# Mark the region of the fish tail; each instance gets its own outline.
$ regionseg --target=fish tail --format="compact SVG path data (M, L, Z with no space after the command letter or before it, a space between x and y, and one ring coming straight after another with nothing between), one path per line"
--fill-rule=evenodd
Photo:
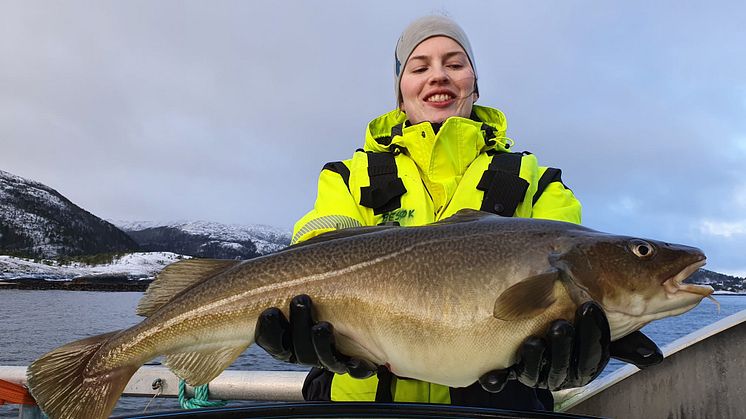
M118 332L113 332L91 337L67 344L44 355L32 363L27 370L28 387L30 392L43 411L52 419L64 418L68 419L87 418L107 418L115 406L118 399L131 377L138 369L138 365L126 365L94 375L86 373L86 368L96 356L99 349Z

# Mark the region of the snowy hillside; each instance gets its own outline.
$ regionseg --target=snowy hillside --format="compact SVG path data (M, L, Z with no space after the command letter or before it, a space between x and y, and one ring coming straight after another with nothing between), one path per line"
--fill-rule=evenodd
M89 213L46 185L5 172L0 170L0 254L34 258L56 258L62 256L76 256L135 251L158 252L168 252L199 257L230 259L249 259L287 247L290 241L290 232L262 225L229 225L212 222L182 222L168 223L118 222L122 229Z
M8 254L33 257L50 257L91 254L137 250L137 244L129 237L113 225L93 215L74 204L55 190L44 185L0 170L0 254Z
M7 256L0 256L0 280L26 279L69 280L81 277L112 276L122 276L131 279L151 279L166 266L169 264L188 257L168 252L139 252L124 255L114 259L112 263L97 265L87 265L77 262L63 265L53 260L45 260L38 262L33 260Z
M136 241L142 250L153 251L168 251L200 257L248 259L279 250L287 246L290 241L290 232L263 225L232 225L203 221L159 223L149 222L133 222L111 221Z

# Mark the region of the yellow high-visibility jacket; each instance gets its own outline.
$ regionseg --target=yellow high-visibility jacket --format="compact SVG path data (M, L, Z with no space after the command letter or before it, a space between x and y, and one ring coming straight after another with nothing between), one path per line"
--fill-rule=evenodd
M511 153L511 160L518 165L512 175L501 166L491 166L492 162L509 154L512 141L505 136L507 122L502 112L496 109L474 105L471 118L452 117L443 122L436 133L429 121L407 126L405 114L397 109L370 121L367 130L364 150L357 150L351 159L327 164L319 176L317 198L313 209L295 224L292 243L298 243L331 230L395 222L402 226L424 225L444 219L465 208L486 210L508 216L549 219L577 223L581 222L581 205L572 192L561 183L560 170L539 166L535 156L529 153ZM449 388L415 380L393 379L391 388L394 401L450 403ZM374 401L378 382L375 376L362 381L345 375L335 375L331 387L331 400ZM488 197L506 192L500 189L510 189L516 210L507 214L502 201L495 202Z

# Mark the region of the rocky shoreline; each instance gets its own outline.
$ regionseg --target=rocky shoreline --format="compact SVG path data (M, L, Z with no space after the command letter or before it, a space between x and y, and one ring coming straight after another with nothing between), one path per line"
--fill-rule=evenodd
M153 280L147 279L137 280L128 278L124 276L112 276L114 277L79 278L68 280L51 281L42 279L26 278L0 281L0 290L5 289L36 290L57 290L80 291L97 291L120 292L144 292Z

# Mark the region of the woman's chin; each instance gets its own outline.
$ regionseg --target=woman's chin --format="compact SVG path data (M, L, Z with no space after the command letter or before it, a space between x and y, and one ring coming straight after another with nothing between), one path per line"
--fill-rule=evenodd
M453 113L430 113L432 114L425 115L419 118L419 122L413 122L413 124L424 122L436 123L438 124L442 123L447 119L453 116L458 116Z

